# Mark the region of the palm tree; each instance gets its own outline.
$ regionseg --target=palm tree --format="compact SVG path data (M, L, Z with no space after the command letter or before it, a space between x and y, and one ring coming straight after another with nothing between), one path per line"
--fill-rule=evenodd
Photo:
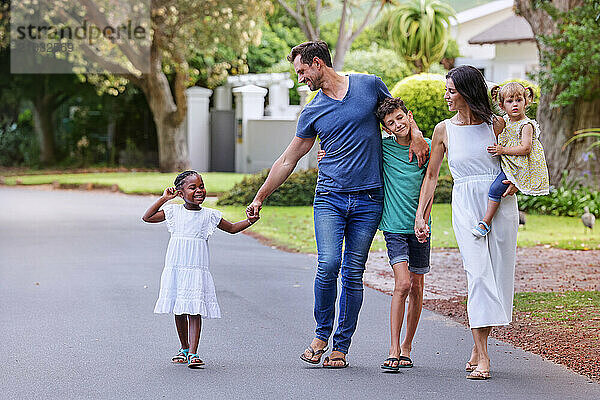
M432 64L439 61L443 58L450 36L449 32L450 18L455 17L455 10L448 4L439 0L409 0L388 11L377 26L390 41L394 49L409 63L413 65L416 72L427 72Z

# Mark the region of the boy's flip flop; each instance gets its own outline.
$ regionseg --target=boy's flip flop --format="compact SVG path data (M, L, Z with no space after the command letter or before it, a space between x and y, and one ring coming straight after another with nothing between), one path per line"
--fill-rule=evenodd
M336 369L346 368L349 365L345 358L339 357L332 358L330 359L329 357L325 357L324 361L323 368ZM329 365L325 365L326 361L327 363L329 361L343 361L343 364L339 366Z
M307 363L315 365L320 363L321 358L324 353L328 351L328 347L327 346L324 348L320 350L315 350L311 347L313 346L308 346L305 352L308 351L311 353L311 357L306 357L304 352L300 356L300 357L303 361L307 362ZM318 356L318 360L313 360L314 356Z
M381 369L386 370L393 371L397 372L399 369L399 359L395 357L388 357L381 366ZM397 366L396 367L392 366L393 362L398 362ZM385 362L389 362L389 365L385 365Z
M413 363L411 359L409 357L405 356L399 356L399 361L407 361L410 363L408 364L398 364L399 368L411 368L413 367Z

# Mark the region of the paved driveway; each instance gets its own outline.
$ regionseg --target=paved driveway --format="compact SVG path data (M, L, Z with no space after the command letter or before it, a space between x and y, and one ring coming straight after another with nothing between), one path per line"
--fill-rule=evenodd
M169 233L163 224L144 224L140 218L152 199L99 192L51 191L0 187L0 352L2 356L0 387L1 399L73 399L246 398L269 399L276 398L477 399L600 399L600 386L557 365L494 340L490 341L493 379L483 382L466 381L463 368L472 344L469 330L433 313L424 311L413 349L414 368L395 374L382 373L379 366L388 351L388 296L366 288L364 305L349 357L350 367L342 371L310 367L299 360L299 354L312 338L312 285L315 257L286 253L266 247L246 235L229 235L219 231L211 240L211 266L224 318L205 321L199 352L208 365L203 371L170 364L169 359L179 347L172 316L152 314Z

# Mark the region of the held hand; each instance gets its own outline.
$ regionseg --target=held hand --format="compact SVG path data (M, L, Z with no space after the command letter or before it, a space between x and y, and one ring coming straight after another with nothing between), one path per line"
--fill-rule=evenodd
M317 154L317 162L319 163L323 158L326 154L327 153L323 150L319 150Z
M170 200L178 196L178 192L175 187L169 187L165 189L163 194L162 197L167 200Z
M423 218L416 218L415 220L415 224L414 228L415 234L419 242L423 243L426 242L427 238L429 237L430 231L428 224L426 224Z
M487 147L487 151L494 156L498 156L502 154L503 154L504 147L502 145L496 144L495 145L489 146Z
M257 215L251 217L247 215L248 219L248 222L249 220L250 224L254 224L256 222L261 218L259 217L261 216Z
M508 188L506 190L502 196L503 197L510 196L508 195L513 195L518 192L518 188L512 183L508 180L503 180L502 183L505 184L509 184Z
M258 201L259 200L254 200L246 209L246 214L248 219L251 220L251 218L259 218L259 213L262 207L262 202Z

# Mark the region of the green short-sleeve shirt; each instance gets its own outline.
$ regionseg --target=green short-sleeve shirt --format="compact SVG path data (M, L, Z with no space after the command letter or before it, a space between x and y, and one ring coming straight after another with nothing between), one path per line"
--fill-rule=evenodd
M399 145L393 136L383 138L383 162L384 202L382 218L379 226L380 230L388 232L409 234L414 233L415 216L418 205L421 186L427 169L428 161L419 169L417 157L413 155L413 160L409 163L409 145ZM425 139L431 149L431 139L425 138Z

